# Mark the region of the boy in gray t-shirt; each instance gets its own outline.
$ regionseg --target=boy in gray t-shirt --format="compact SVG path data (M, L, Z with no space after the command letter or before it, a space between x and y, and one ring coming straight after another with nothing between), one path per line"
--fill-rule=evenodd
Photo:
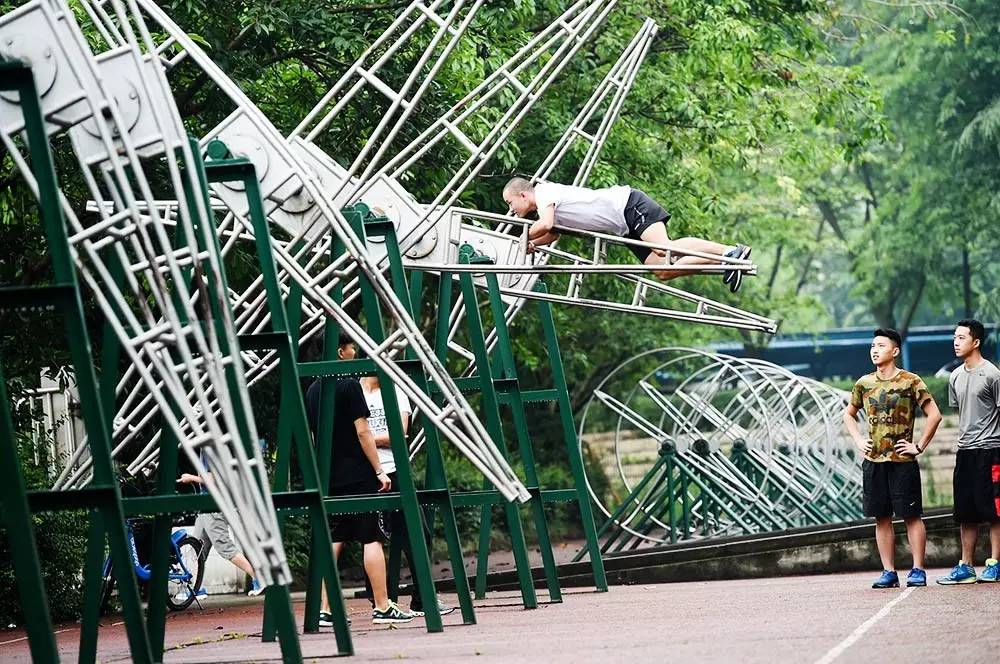
M982 357L981 346L985 336L985 328L979 321L968 319L958 322L954 336L955 355L965 362L953 371L949 380L949 403L959 411L959 436L954 475L954 516L960 526L962 558L949 574L937 580L942 585L995 582L1000 578L1000 454L1000 369ZM985 522L990 523L991 556L977 579L973 561L979 525Z

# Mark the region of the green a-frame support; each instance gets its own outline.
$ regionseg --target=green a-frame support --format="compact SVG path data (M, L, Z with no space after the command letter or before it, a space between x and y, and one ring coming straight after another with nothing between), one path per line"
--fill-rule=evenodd
M509 407L519 454L524 470L534 524L542 557L543 574L551 602L561 602L561 590L544 511L545 502L570 501L578 505L586 543L585 552L589 555L595 587L600 592L607 591L607 582L586 481L582 453L577 436L551 305L543 300L536 300L552 382L552 388L526 391L520 387L504 305L496 273L484 272L485 289L497 336L495 356L491 359L481 316L474 274L459 271L458 278L469 339L475 362L475 374L455 379L463 392L481 394L488 431L503 455L509 459L502 423L500 405ZM482 491L453 494L456 506L481 506L481 515L476 576L476 598L486 595L489 548L493 506L504 505L523 602L527 609L538 605L518 507L504 500L486 484ZM530 436L525 404L554 402L558 411L569 466L574 484L573 488L543 489L540 485ZM448 317L453 301L453 274L442 272L438 286L436 348L440 359L446 359L448 345ZM459 249L459 262L464 264L491 263L491 259L475 252L469 244ZM546 285L539 280L534 289L545 293Z
M84 318L81 291L71 256L54 165L45 128L45 121L30 67L0 61L0 90L17 92L23 113L26 139L37 189L40 216L48 243L54 279L50 286L0 288L0 310L49 309L62 317L80 397L81 412L89 438L93 465L93 480L87 488L63 491L26 491L20 465L1 365L0 371L0 514L6 527L33 660L37 662L58 662L58 653L34 536L31 514L44 511L88 510L92 534L107 537L112 556L120 560L129 560L123 507L111 456L111 438L92 357L91 345ZM134 662L156 662L145 625L136 578L129 566L115 568L128 640Z

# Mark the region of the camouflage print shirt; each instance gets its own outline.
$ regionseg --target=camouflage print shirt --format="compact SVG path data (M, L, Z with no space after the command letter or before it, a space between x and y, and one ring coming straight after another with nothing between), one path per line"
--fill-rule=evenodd
M912 442L917 405L923 407L933 398L923 380L916 374L900 369L891 379L880 379L876 372L866 375L857 381L851 393L851 404L867 415L869 426L869 437L873 442L872 452L865 457L874 462L904 462L914 460L910 455L895 454L894 445L897 440Z

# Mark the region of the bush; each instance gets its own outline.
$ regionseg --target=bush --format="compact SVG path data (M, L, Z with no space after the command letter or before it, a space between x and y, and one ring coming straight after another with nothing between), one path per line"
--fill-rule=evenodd
M82 607L82 574L88 529L86 512L53 512L32 515L35 543L50 611L54 622L79 619ZM11 532L4 526L0 531L0 625L22 624L24 620L17 585L17 578L11 555ZM26 486L30 489L48 486L43 470L45 462L35 466L30 440L18 435L15 439Z

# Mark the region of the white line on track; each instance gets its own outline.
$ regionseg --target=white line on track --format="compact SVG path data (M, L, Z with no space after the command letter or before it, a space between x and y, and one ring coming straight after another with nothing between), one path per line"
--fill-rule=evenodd
M852 645L856 642L879 621L887 615L894 606L902 601L913 592L914 588L909 587L895 598L886 603L880 610L863 623L842 641L835 646L814 664L829 664L835 660Z
M28 640L28 636L25 636L5 641L0 642L0 646L6 645L23 641ZM72 627L53 631L53 634L58 634L74 630L78 630L78 627ZM115 626L125 624L122 620L121 622L113 622L110 626Z

